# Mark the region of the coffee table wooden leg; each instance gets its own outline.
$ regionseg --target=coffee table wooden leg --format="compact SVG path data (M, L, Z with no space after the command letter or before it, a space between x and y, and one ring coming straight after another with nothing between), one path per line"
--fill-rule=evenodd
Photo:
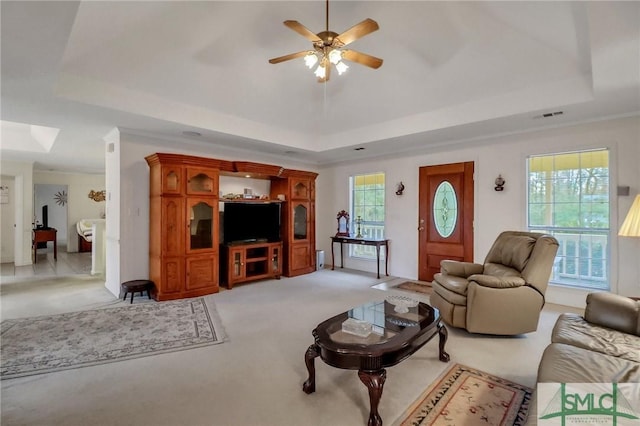
M445 350L445 346L448 336L448 332L446 328L443 324L439 324L438 328L439 340L439 359L443 362L449 362L450 358L449 354Z
M367 386L369 394L370 404L370 413L368 422L368 426L382 426L382 419L378 412L378 407L381 397L385 380L386 380L386 369L382 369L377 371L367 371L359 370L358 375L361 381Z
M308 394L315 392L315 366L314 362L315 358L319 356L319 348L314 344L310 345L305 354L305 364L307 368L309 376L307 380L303 383L303 391Z

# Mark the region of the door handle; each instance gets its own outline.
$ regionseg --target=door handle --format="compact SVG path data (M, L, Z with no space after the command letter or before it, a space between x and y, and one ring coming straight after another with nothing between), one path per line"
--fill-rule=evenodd
M425 224L425 220L424 219L420 219L419 224L418 231L423 231L425 229L424 224Z

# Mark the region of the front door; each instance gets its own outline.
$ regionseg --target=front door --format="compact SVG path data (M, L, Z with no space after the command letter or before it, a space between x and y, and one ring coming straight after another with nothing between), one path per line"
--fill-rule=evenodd
M435 273L439 272L441 260L446 259L473 262L473 237L474 193L473 180L474 166L473 162L460 163L421 167L419 171L419 265L418 278L422 281L432 281Z

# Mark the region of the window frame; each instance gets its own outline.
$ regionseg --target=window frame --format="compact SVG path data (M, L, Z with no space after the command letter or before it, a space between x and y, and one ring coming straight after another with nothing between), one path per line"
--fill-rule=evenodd
M580 269L585 267L584 262L588 262L586 268L591 272L595 258L590 256L592 252L592 242L586 240L582 241L588 248L589 256L574 256L576 264L576 282L572 282L568 279L563 280L557 277L559 263L567 260L567 253L563 251L565 241L558 241L561 243L549 283L550 286L559 287L588 292L597 291L614 291L616 287L616 278L617 274L613 260L617 253L616 246L617 241L615 232L617 221L617 212L613 188L615 188L615 168L613 162L615 153L612 147L600 146L588 148L582 147L563 151L532 153L527 154L525 158L525 178L524 187L526 196L525 207L525 228L532 232L542 232L557 236L566 233L573 233L579 236L605 236L604 256L602 287L593 283L600 280L593 274L587 284L578 282L582 277ZM563 226L531 224L531 159L535 157L550 157L552 161L559 156L574 154L581 154L602 151L607 152L607 183L606 187L607 193L608 221L608 227L599 227ZM580 245L581 241L578 237L578 250L584 250ZM579 171L590 168L580 166ZM583 193L579 192L580 201ZM593 206L598 203L589 204L585 205ZM554 165L552 172L557 170Z
M350 222L349 227L352 239L357 236L358 226L356 222L358 216L355 203L356 195L356 180L359 176L365 179L370 176L375 176L382 175L383 179L383 188L374 190L382 194L383 199L381 204L376 202L371 205L375 208L382 207L383 221L366 221L365 223L373 227L378 227L381 233L380 235L367 235L363 232L365 238L384 238L386 225L386 199L387 179L385 171L379 171L377 172L367 172L354 174L349 176L349 194ZM374 246L357 245L350 244L349 247L348 257L360 260L377 261L376 251ZM386 250L382 250L380 254L380 259L383 260L386 256ZM364 202L363 206L368 206Z

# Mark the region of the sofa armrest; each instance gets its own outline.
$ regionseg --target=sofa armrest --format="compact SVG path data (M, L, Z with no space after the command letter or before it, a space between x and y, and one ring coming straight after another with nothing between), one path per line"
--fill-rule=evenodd
M464 262L449 260L442 260L440 266L441 264L441 272L444 274L456 276L466 278L471 275L476 274L481 274L484 269L484 265L468 262Z
M475 274L468 277L468 280L477 282L480 286L495 288L510 288L524 286L526 283L524 279L520 277L510 276L497 277L497 276L479 274Z
M588 294L586 299L585 320L591 323L638 336L640 336L640 303L629 298L611 293L601 292L603 293L592 293Z

